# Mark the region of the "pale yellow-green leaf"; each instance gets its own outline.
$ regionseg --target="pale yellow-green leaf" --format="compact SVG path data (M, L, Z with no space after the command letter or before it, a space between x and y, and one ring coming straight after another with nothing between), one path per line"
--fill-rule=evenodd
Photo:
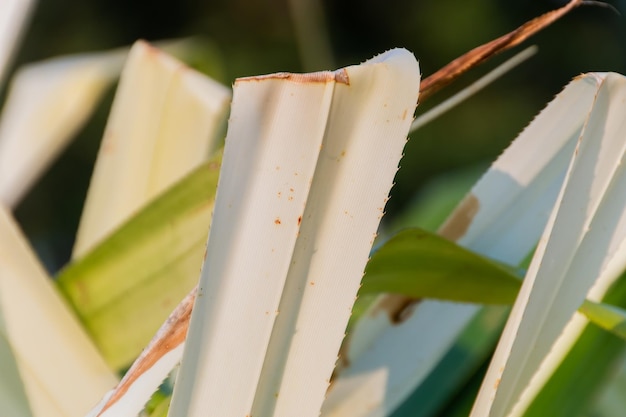
M0 304L2 323L3 352L12 351L33 417L82 417L117 380L104 361L60 295L32 252L8 211L0 205ZM11 403L2 401L0 405L1 415L20 416L9 412L4 407L11 407ZM0 374L0 378L15 378L9 363L8 369ZM13 381L16 396L12 401L20 401L19 381ZM2 357L3 362L11 359L6 355Z
M7 99L0 118L0 201L11 207L15 206L32 185L54 159L65 147L90 116L102 95L119 74L126 55L124 49L106 52L76 55L55 58L25 66L18 71L11 82Z
M219 141L218 133L225 120L230 94L230 90L144 42L139 41L132 48L121 78L99 153L81 219L73 254L74 258L79 258L150 200L206 160Z
M66 295L109 364L117 371L128 366L139 354L168 315L197 282L207 238L221 157L220 153L198 168L146 207L83 257L73 262L58 275L57 282L62 292Z
M585 315L591 322L604 329L607 330L623 339L626 339L626 310L607 304L585 300L579 309L579 312Z

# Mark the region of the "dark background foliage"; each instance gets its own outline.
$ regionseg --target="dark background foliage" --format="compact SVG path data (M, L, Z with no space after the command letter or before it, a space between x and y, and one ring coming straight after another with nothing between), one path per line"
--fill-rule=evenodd
M405 47L416 54L425 77L468 50L512 30L530 18L562 5L565 1L535 0L423 0L401 1L350 0L321 2L325 24L317 28L328 35L333 55L328 60L312 51L303 51L296 39L297 29L310 21L294 19L291 6L299 0L230 0L198 1L45 0L37 5L16 60L16 66L58 55L108 49L131 44L138 38L153 40L196 36L207 50L207 55L198 57L197 65L228 86L236 77L280 71L298 72L334 68L360 62L391 47ZM427 181L442 173L493 160L545 104L574 76L587 71L612 71L626 73L626 18L602 7L581 7L525 44L539 44L539 54L459 107L412 135L388 207L389 216L399 213ZM16 215L48 267L54 271L67 262L99 142L113 95L112 90L95 117L17 209ZM464 77L459 83L418 108L418 114L512 55L507 53ZM626 16L626 0L610 2Z

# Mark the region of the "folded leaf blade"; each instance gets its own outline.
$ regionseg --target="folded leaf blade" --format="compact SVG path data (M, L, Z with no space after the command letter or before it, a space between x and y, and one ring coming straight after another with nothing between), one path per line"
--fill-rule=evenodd
M303 214L326 125L336 74L328 72L300 76L287 74L239 79L235 84L226 145L206 257L183 359L174 394L170 415L188 416L205 415L208 409L217 415L242 415L249 414L284 284Z
M252 412L274 415L307 415L318 415L326 389L361 274L382 213L408 130L418 91L419 73L415 59L406 51L394 50L373 59L358 67L352 67L333 73L335 84L328 126L325 119L317 129L324 137L324 142L319 141L314 158L319 153L307 206L297 219L299 230L293 254L289 254L290 267L279 308L281 312L269 339L269 348L257 344L250 349L263 366L260 376L248 367L245 371L254 379L243 384L238 376L233 380L232 372L241 372L241 365L225 366L224 357L204 358L200 363L215 363L214 374L230 373L218 379L230 392L215 382L210 386L204 380L190 407L189 393L198 388L198 374L191 373L192 381L185 379L185 360L176 385L172 411L182 415L220 408L220 413L239 412L251 413L245 401L253 399ZM355 261L348 260L349 268L345 268L346 259L336 249L351 240L345 229L370 236L354 249ZM215 240L215 228L220 226L216 209L205 268L211 268L211 246ZM198 304L212 292L202 293L202 283L208 274L205 269L194 314L198 311ZM336 282L333 272L338 268L352 277ZM244 307L244 312L228 311L236 316L250 316L250 310ZM328 78L325 74L304 75L311 80ZM186 352L190 351L194 322L193 317ZM233 119L237 122L237 100L233 100ZM209 386L223 393L216 398L209 391ZM371 163L381 170L366 171L364 167ZM359 117L359 105L365 114L371 113L373 117ZM337 323L337 314L345 316L345 323ZM296 322L299 330L295 336L290 330ZM330 314L331 320L315 317ZM232 343L227 350L231 355L235 347ZM277 270L278 275L287 274L287 270ZM199 354L191 357L193 367ZM311 376L311 381L302 379L302 375ZM369 136L377 141L362 141ZM317 241L329 244L316 246ZM301 360L300 353L310 360ZM295 76L296 80L303 81L302 76ZM369 192L373 183L375 192ZM266 306L265 315L271 312ZM281 143L279 136L273 139ZM216 345L221 341L213 338ZM268 353L263 364L266 349Z
M608 73L600 86L575 153L560 196L534 258L493 359L471 415L502 416L521 413L534 393L566 353L583 327L579 323L562 332L593 286L606 290L626 266L626 259L622 249L626 238L625 189L626 174L622 162L626 146L623 139L626 134L626 122L623 117L623 104L626 100L626 77ZM520 403L524 391L530 392ZM562 333L560 344L556 341Z
M281 313L276 320L251 414L280 417L299 416L317 416L322 404L363 272L406 141L406 137L417 100L419 85L419 67L414 57L406 51L398 49L387 52L358 66L344 68L349 84L337 83L321 152L289 273L279 309Z

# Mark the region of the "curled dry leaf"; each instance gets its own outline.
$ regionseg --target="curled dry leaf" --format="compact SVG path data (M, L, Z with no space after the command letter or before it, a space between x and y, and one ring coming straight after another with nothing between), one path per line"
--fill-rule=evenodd
M426 99L436 92L450 83L467 71L479 65L498 53L505 51L519 44L528 38L551 24L578 6L585 4L585 0L571 0L569 3L559 9L547 13L527 22L513 31L506 34L492 41L475 48L451 62L433 74L423 80L421 84L420 99L422 101Z

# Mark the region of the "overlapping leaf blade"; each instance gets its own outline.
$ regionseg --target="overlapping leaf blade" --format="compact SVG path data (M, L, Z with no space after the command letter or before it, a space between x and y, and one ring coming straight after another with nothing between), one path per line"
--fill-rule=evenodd
M626 174L621 163L626 146L623 139L626 134L626 123L623 116L623 105L626 95L626 77L608 73L601 83L575 152L560 195L538 248L491 364L472 413L478 416L495 416L520 415L567 353L584 328L584 320L571 317L588 294L591 299L602 296L624 269L626 261L623 249L626 236L626 198L623 191Z
M94 170L80 223L73 254L75 258L83 255L149 201L206 160L217 146L218 133L224 121L230 96L227 88L185 66L180 62L140 40L132 48L119 85Z
M541 233L556 198L567 169L568 164L602 76L593 74L581 77L573 82L545 109L492 166L439 231L441 235L492 259L512 265L518 265L533 248ZM341 369L324 406L323 415L330 417L346 415L375 417L389 414L427 377L479 309L474 305L427 301L413 303L406 297L382 296L356 325L342 355L350 365ZM400 323L394 317L404 317ZM440 324L432 326L434 319Z
M247 407L274 415L292 415L296 406L300 415L314 415L318 412L343 332L343 326L336 316L348 317L371 240L359 239L360 244L351 249L361 253L348 263L340 252L317 257L316 252L332 250L339 245L315 246L323 235L340 241L351 236L344 228L373 237L401 152L416 98L418 73L414 59L405 51L395 50L362 65L333 73L304 76L268 76L244 81L241 91L251 89L245 102L234 101L228 143L244 143L260 134L274 134L272 147L257 150L260 159L253 164L247 163L254 153L246 145L245 152L236 152L236 144L228 168L223 168L218 204L208 249L205 277L221 265L234 267L222 253L230 241L251 249L256 255L236 258L263 264L285 250L282 256L290 265L292 254L282 237L282 249L270 239L282 236L285 227L295 247L289 272L271 267L277 281L268 288L264 280L237 285L237 281L265 272L270 265L252 268L249 274L235 275L221 284L220 280L202 281L194 314L204 316L195 326L204 327L207 335L219 330L220 338L212 337L201 343L202 350L190 339L182 370L175 389L183 393L174 396L172 412L188 415L207 409L228 414L236 408L245 413ZM276 101L271 120L279 114L290 115L285 120L274 119L269 130L256 128L240 119L256 101L252 97L276 100L272 91L279 92L284 102ZM289 139L280 133L295 120L299 126L312 123L319 128L303 130L318 137L319 143L302 140L300 144L278 145ZM303 112L290 106L291 98L305 93L318 98L301 104L317 107L333 96L331 112L316 120L319 110ZM226 231L239 225L266 230L266 234L252 233L255 237L269 240L257 247L254 241L234 240L238 235ZM320 159L309 165L300 163L289 169L295 159L304 158L292 147L313 146L317 155L322 144ZM243 327L272 330L273 312L279 310L288 314L280 314L273 331L256 337L246 332L245 339L254 343L241 343ZM257 178L230 171L250 166L269 178L255 189ZM353 279L343 282L344 289L339 291L332 272L340 265ZM361 168L371 163L380 164L381 168L364 177ZM196 363L216 364L208 375ZM308 394L307 406L300 401L307 396L286 391L304 389ZM249 179L249 196L242 201L241 190ZM238 361L228 367L221 350ZM251 326L249 320L265 322L271 326ZM325 83L335 80L334 91L325 89ZM283 149L272 156L264 155L275 147ZM359 107L364 112L373 112L372 117L360 117ZM304 181L304 196L298 189L301 175ZM238 292L237 303L224 302ZM300 330L295 338L291 330L296 322ZM238 214L242 220L232 223L227 220ZM233 307L219 314L217 309L226 305ZM403 94L390 94L402 85ZM266 199L275 200L284 200L267 206ZM327 305L328 312L319 309L319 302ZM233 324L236 320L245 320L246 326ZM309 197L306 185L313 178ZM307 166L315 169L307 174L302 170ZM303 197L308 205L294 203ZM287 280L283 291L281 282L286 273ZM362 141L363 135L379 139ZM257 378L268 382L257 387ZM298 355L286 353L295 347ZM319 317L320 313L330 316L330 320ZM336 184L326 180L336 176ZM265 111L253 110L252 114L261 114ZM303 381L303 373L312 377ZM320 337L320 332L327 333L329 337ZM227 317L228 327L221 321ZM210 383L217 377L219 384ZM337 341L334 348L329 340ZM295 211L288 208L293 202ZM329 303L329 296L337 300ZM255 218L260 224L250 223Z
M208 228L210 223L221 158L221 152L190 174L127 222L79 261L71 264L60 273L57 280L58 285L74 307L108 362L117 369L127 365L138 355L164 320L195 284L205 248Z

